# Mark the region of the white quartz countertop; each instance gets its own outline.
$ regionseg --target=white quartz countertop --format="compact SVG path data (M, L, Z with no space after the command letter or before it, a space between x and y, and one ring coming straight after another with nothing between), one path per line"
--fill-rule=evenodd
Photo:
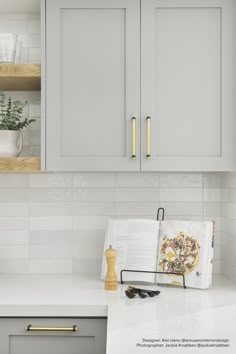
M204 290L175 288L160 286L148 286L151 288L160 290L161 294L157 297L143 299L139 298L129 299L124 294L127 284L119 285L117 291L105 291L100 280L93 277L77 275L6 275L0 277L0 317L15 317L19 316L30 317L108 317L107 344L107 354L131 354L138 353L145 354L158 352L167 354L172 353L178 354L199 353L221 354L236 353L236 331L235 327L236 315L236 285L223 277L219 277L214 280L212 289ZM191 347L200 343L202 347ZM220 345L215 347L209 345Z

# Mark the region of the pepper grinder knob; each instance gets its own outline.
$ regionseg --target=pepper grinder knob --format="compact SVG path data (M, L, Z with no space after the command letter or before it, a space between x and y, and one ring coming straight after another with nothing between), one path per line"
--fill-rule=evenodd
M109 247L105 252L106 259L107 265L107 270L105 278L105 290L116 290L117 288L117 278L115 270L115 263L117 252L116 250L112 248L112 245L109 245Z

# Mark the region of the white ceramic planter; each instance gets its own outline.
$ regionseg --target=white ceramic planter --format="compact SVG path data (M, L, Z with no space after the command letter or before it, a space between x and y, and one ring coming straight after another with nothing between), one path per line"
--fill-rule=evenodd
M20 131L6 130L0 130L0 157L15 157L19 156L22 150L23 144L23 140L22 135Z

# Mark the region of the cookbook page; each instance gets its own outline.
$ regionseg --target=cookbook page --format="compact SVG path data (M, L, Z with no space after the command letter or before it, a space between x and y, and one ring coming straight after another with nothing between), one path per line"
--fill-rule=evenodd
M209 287L209 255L211 247L213 223L209 221L197 222L199 221L188 221L171 220L167 221L162 221L161 226L159 240L158 253L157 270L161 272L168 272L183 273L185 276L186 286L189 287L200 288L204 289ZM157 282L169 284L182 285L182 277L173 275L157 275Z
M108 248L110 244L117 251L116 266L116 271L118 282L120 279L120 271L124 269L133 270L155 271L157 264L157 251L159 227L159 222L157 221L145 219L134 219L120 220L114 219L109 221L109 223L106 235L104 250ZM133 273L123 273L123 280L146 281L151 282L155 282L155 274ZM102 272L101 276L104 280L106 271L106 262L104 254L103 257Z

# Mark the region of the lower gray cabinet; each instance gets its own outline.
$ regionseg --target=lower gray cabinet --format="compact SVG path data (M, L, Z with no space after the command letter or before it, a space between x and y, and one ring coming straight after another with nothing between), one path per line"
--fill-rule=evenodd
M0 354L106 354L106 336L107 318L39 318L0 318Z

